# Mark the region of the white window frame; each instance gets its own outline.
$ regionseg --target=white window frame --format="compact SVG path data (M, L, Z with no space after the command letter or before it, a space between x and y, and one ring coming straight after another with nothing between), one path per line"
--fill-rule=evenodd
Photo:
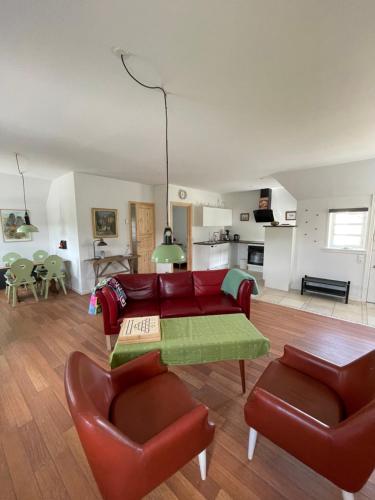
M365 251L366 247L367 238L368 220L368 208L353 208L349 209L329 209L328 229L327 244L327 249L334 250L359 251ZM351 224L354 226L361 226L361 233L359 234L347 235L350 236L360 236L361 240L360 245L356 246L350 245L333 245L334 229L336 225L335 219L338 213L351 213L353 212L359 212L364 214L363 221L361 224ZM349 223L345 223L345 225L352 225Z

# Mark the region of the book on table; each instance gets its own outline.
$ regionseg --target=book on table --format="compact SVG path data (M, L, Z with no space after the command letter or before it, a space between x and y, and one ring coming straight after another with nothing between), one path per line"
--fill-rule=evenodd
M160 316L146 316L142 317L125 318L122 323L118 338L118 342L123 343L157 342L161 340L160 320Z

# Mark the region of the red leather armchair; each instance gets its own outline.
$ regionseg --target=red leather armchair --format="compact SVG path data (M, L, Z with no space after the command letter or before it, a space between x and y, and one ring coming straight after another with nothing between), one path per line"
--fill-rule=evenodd
M342 489L344 499L354 498L353 493L359 491L367 481L375 466L375 350L344 366L339 366L290 346L285 346L283 357L270 363L250 394L245 407L245 420L250 427L249 442L249 461L253 456L258 431L259 432Z
M91 468L101 493L106 500L131 500L141 498L187 463L198 454L202 479L205 479L206 469L205 449L213 439L214 427L208 420L208 412L206 407L194 401L180 379L160 363L160 353L156 351L140 357L110 372L104 370L82 353L76 351L70 355L65 368L65 389L69 408Z

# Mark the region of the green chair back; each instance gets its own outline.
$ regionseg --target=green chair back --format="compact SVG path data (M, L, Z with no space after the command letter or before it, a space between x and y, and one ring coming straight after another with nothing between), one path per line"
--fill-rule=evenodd
M2 257L3 262L8 266L9 266L18 259L21 259L22 257L21 255L15 252L9 252Z
M32 275L32 273L34 266L33 262L28 259L20 258L11 264L10 271L12 276L12 280L11 285L17 285L23 283L27 283L36 281Z
M46 272L43 276L44 279L51 279L55 277L58 277L62 275L62 262L63 262L62 258L56 255L50 255L50 256L46 258L43 264L44 268L45 268Z
M45 259L48 257L49 253L43 250L38 250L33 253L33 260L38 263L44 263Z

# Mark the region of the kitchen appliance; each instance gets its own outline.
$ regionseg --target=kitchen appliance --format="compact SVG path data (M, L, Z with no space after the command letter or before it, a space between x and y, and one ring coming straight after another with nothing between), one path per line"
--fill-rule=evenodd
M233 240L237 242L240 241L240 235L238 234L234 234Z
M273 210L271 209L259 209L253 211L255 220L258 223L274 222Z
M254 266L263 266L264 256L264 244L251 244L253 245L248 245L248 256L247 263Z
M273 212L271 208L272 193L272 189L261 189L260 192L259 205L259 209L253 211L254 217L256 222L262 223L267 222L274 222Z
M229 236L230 230L225 230L223 236L223 240L226 241L230 241L230 237Z

